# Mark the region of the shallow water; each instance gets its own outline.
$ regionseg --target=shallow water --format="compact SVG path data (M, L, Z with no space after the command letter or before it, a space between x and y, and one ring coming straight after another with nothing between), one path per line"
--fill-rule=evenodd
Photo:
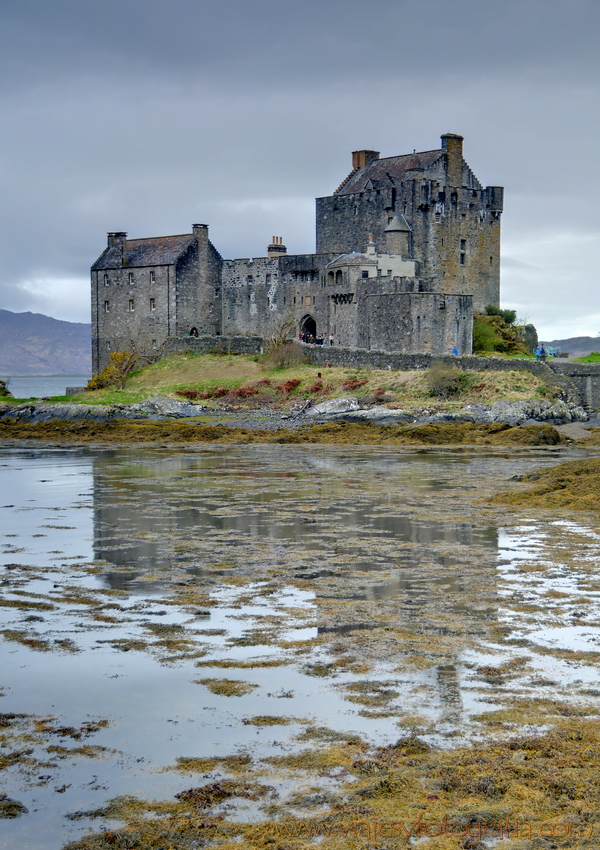
M258 760L300 747L293 737L313 725L358 734L371 741L391 742L409 727L438 745L482 735L481 716L510 708L512 699L547 697L581 703L600 683L599 587L594 572L600 540L591 527L540 516L511 518L484 503L486 493L515 474L566 459L563 451L516 450L511 456L498 452L371 449L256 445L177 451L157 448L7 449L0 454L3 669L1 711L27 715L11 722L5 743L10 752L32 751L3 770L1 792L25 804L30 813L2 823L6 847L54 848L109 821L68 820L65 815L92 809L121 794L167 799L202 780L164 769L183 757L225 756L242 750ZM247 693L236 696L210 690L220 678L248 684ZM288 725L258 726L243 721L259 715L285 716ZM101 720L108 724L77 737L59 730ZM281 662L280 666L217 666L269 662ZM36 729L33 716L52 719ZM83 746L107 748L81 753Z
M33 376L14 376L0 375L0 379L5 381L14 398L22 399L59 396L64 395L67 386L85 386L90 379L92 375L55 375Z

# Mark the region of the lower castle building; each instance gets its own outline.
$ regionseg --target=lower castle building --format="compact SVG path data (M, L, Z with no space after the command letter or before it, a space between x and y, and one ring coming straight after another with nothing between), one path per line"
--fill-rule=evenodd
M274 237L265 257L224 260L209 239L207 225L195 224L190 234L129 240L124 232L108 233L108 246L91 268L93 373L107 366L111 352L136 346L143 351L159 348L169 338L195 334L264 336L290 318L298 335L308 334L339 346L413 353L471 353L473 312L499 303L500 217L503 205L502 187L482 187L463 158L461 136L444 134L441 149L380 159L378 151L354 151L350 174L332 196L317 199L316 254L288 255L281 237Z

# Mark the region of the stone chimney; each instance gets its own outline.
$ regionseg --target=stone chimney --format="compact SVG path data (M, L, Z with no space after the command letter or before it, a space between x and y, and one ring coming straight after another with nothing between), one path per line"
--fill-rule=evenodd
M463 181L462 177L463 165L463 137L452 133L447 133L441 136L442 148L447 153L447 163L448 185L452 187L461 187Z
M371 150L360 150L352 152L352 166L355 170L363 167L374 160L378 160L380 156L380 152Z
M127 238L127 232L110 232L107 234L108 240L108 248L117 248L120 255L120 264L123 265L125 257L125 249Z
M268 258L271 258L287 254L287 247L283 244L282 237L274 236L273 235L271 244L269 244L268 249Z
M113 246L122 244L126 240L127 234L126 232L110 232L107 234L108 240L108 247L113 247Z
M198 241L199 248L202 247L207 247L208 243L208 225L204 224L193 224L192 226L193 234Z

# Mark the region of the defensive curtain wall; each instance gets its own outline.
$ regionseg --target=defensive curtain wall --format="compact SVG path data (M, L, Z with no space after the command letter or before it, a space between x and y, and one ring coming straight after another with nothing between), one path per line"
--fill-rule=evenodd
M583 405L588 411L600 409L600 364L584 364L553 360L544 363L528 359L474 356L440 356L424 354L408 354L297 343L301 348L311 364L324 367L328 365L352 368L371 368L404 371L429 368L435 362L442 362L466 370L482 371L486 370L499 371L525 370L559 385L575 401ZM258 337L237 336L233 337L215 336L170 338L166 354L182 353L186 351L198 353L260 354L263 350L263 340Z

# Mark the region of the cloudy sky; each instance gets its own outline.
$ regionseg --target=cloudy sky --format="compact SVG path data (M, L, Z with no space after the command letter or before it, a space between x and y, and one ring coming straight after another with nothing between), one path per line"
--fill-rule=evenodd
M0 0L1 137L0 308L31 311L73 321L89 321L88 269L105 246L107 230L126 230L131 237L190 232L192 222L208 222L212 240L224 257L262 256L272 235L282 235L290 253L314 251L314 197L331 194L350 169L352 149L371 148L385 156L436 148L444 131L465 136L465 157L484 185L504 185L502 302L536 325L544 340L600 332L599 266L600 226L595 205L599 196L600 111L598 107L600 2L587 0L272 0Z

